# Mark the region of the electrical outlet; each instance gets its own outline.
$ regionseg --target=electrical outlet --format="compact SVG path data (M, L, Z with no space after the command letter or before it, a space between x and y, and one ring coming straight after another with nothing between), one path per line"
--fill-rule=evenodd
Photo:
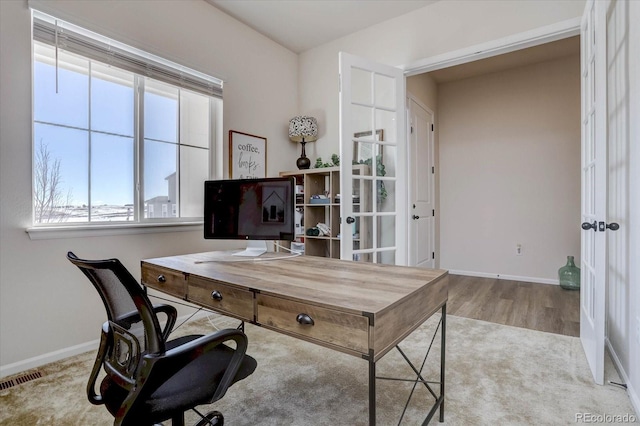
M521 256L523 253L522 246L521 244L517 244L516 247L516 254L517 256Z

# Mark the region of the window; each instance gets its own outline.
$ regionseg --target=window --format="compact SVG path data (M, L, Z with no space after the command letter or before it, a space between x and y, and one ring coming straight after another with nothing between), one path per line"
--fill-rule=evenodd
M210 166L215 149L217 118L222 107L221 82L78 28L34 12L34 61L33 65L34 225L85 224L112 222L175 222L201 220L203 213L203 182L214 175Z

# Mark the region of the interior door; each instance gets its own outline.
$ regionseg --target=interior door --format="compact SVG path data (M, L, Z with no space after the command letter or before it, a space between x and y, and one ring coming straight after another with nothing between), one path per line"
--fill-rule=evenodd
M341 52L339 56L340 80L340 121L341 253L342 259L401 265L407 265L407 192L406 177L407 163L405 130L405 79L402 70Z
M607 175L606 164L606 23L606 2L588 0L586 5L581 27L581 113L582 121L581 144L582 200L581 277L580 300L580 338L596 384L604 384L605 309L606 235L605 231Z
M409 259L409 265L427 268L435 268L435 169L434 152L434 120L433 113L410 95L407 99L408 106L409 176L409 219L408 223Z

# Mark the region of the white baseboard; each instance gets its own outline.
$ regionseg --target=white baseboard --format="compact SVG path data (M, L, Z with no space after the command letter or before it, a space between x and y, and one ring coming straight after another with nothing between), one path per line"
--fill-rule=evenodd
M35 368L54 362L90 351L96 351L99 345L99 339L91 341L58 350L7 365L0 366L0 378L10 376ZM191 321L202 318L210 313L206 311L202 311L191 317L185 315L177 319L176 324L179 324L188 318Z
M640 418L640 396L637 391L632 385L626 372L623 367L621 362L610 341L607 337L605 340L605 344L614 365L622 381L627 387L627 392L635 412L637 418Z
M450 268L449 273L451 274L476 277L489 278L518 281L535 283L548 284L559 285L559 279L553 279L534 277L530 277L511 275L498 274L494 273L476 272L471 271L451 270Z
M2 378L16 374L54 362L89 351L96 350L99 344L99 339L97 339L92 341L51 352L3 366L0 366L0 378Z

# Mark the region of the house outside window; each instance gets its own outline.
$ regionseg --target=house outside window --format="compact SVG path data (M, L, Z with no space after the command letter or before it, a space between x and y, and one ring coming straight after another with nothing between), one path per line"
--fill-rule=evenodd
M156 58L143 56L150 64L147 69L168 68L178 76L175 80L155 78L171 73L138 72L125 60L109 64L110 56L101 51L105 39L69 24L54 23L45 15L34 12L33 71L33 141L34 151L33 166L34 226L46 226L116 222L175 222L201 220L203 215L203 182L215 174L211 168L222 101L221 82L212 78L201 91L196 84L183 88L181 77L189 70ZM131 55L131 62L138 63L141 52L131 53L123 47L124 56ZM97 53L76 40L95 44ZM109 50L120 45L116 41L110 41Z

